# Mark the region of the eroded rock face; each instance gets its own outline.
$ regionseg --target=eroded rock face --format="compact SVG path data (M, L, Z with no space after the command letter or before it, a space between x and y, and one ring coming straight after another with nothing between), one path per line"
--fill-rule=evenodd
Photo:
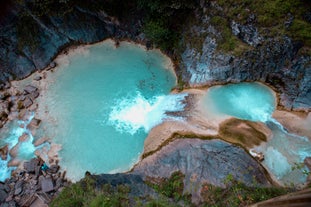
M298 54L299 49L303 46L302 43L296 42L284 35L277 37L264 37L264 34L260 34L259 30L256 26L256 22L254 14L250 14L249 20L245 23L231 21L231 31L240 41L236 47L244 44L248 49L243 52L237 53L224 52L217 48L221 41L222 31L211 24L213 16L210 12L218 10L222 8L217 8L217 4L208 4L210 5L196 10L196 17L197 23L192 25L186 30L190 30L184 38L183 42L185 49L182 54L181 73L183 80L192 87L220 84L231 82L254 81L259 81L267 83L275 87L280 94L280 104L288 109L311 110L311 83L311 64L311 57L307 55ZM195 44L200 40L202 44Z
M209 11L224 11L216 2L207 3L201 2L201 8L197 9L196 16L197 22L191 25L191 38L183 38L182 43L186 48L181 55L182 62L179 66L183 80L191 86L201 86L246 81L261 81L273 85L280 93L281 105L289 109L301 109L310 110L311 106L311 83L311 57L307 55L298 55L298 50L302 47L301 43L293 41L286 36L271 38L265 37L256 26L256 18L255 14L250 14L246 22L231 21L230 27L232 34L250 47L248 51L238 55L222 52L216 49L222 33L210 23L212 16ZM42 69L49 65L58 52L66 46L70 45L96 42L110 37L131 39L139 42L146 41L144 34L140 33L142 25L138 15L123 22L119 22L106 15L104 11L94 12L78 7L73 7L72 11L61 16L37 16L27 9L28 17L37 30L37 38L32 40L38 44L31 48L27 46L21 48L17 30L21 10L25 9L17 3L9 9L7 14L0 19L0 71L0 83L10 80L24 78L34 71ZM196 45L195 40L204 38L202 42ZM28 99L25 106L31 103ZM185 28L186 34L190 28ZM286 20L288 24L292 21Z
M55 56L66 46L76 44L90 43L100 41L106 38L113 37L121 38L126 37L130 38L132 33L136 33L139 28L135 23L131 24L133 27L130 32L123 31L119 25L103 12L94 12L78 7L73 7L71 12L66 13L62 15L49 16L45 15L41 16L34 14L31 10L20 4L13 4L6 14L1 17L0 22L0 72L0 83L10 80L24 78L33 72L47 67ZM18 24L23 17L22 12L27 13L27 20L36 31L35 34L29 35L34 38L30 42L35 42L31 47L23 44L18 35Z
M224 183L228 175L232 175L234 179L238 180L248 185L258 184L263 186L267 186L270 184L269 180L266 176L264 170L259 163L255 160L241 148L220 140L179 139L172 142L157 152L144 159L134 168L133 173L141 175L145 180L149 177L160 178L168 178L175 171L181 171L185 176L184 185L185 183L185 192L191 193L194 201L200 200L200 190L203 183L207 183L218 186L225 187Z

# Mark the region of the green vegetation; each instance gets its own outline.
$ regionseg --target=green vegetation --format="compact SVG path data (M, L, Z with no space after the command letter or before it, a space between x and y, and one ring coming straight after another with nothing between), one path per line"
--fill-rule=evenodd
M183 195L184 183L183 184L184 176L180 171L178 171L173 173L172 173L171 177L167 179L155 180L151 180L148 182L147 183L152 187L159 193L169 198L171 198L176 202L180 201L181 200L187 201L190 197L190 195Z
M178 53L183 46L180 40L184 39L196 48L200 49L205 38L205 35L197 37L188 31L184 31L186 24L191 28L194 17L194 10L198 8L197 1L185 0L130 0L126 1L118 0L94 0L88 1L76 0L37 0L33 1L17 0L12 1L30 9L33 15L37 17L44 17L45 15L56 16L64 16L73 11L76 6L94 11L104 11L122 21L129 22L135 17L142 20L142 30L155 46L173 53ZM233 20L246 25L251 14L255 14L255 18L253 22L262 36L271 37L277 37L285 34L291 37L295 40L303 42L305 46L311 47L311 27L310 23L306 22L304 16L311 7L311 2L306 0L274 0L270 1L262 0L255 1L249 0L217 0L217 4L221 6L221 10L211 6L205 13L211 17L210 23L222 34L216 37L219 50L232 53L235 55L240 55L252 48L232 34L230 25ZM37 25L29 14L21 12L19 23L17 28L20 41L19 47L21 51L25 46L29 46L33 50L38 43L37 34L39 34ZM208 0L206 4L211 4ZM289 19L293 19L291 24ZM309 50L305 51L308 55ZM285 22L289 22L286 26Z
M77 183L71 185L63 189L63 191L51 202L50 206L53 207L118 207L141 206L156 207L160 207L177 206L171 204L170 200L165 197L166 196L161 196L156 200L149 197L135 197L130 195L131 190L128 185L121 185L113 186L109 184L104 184L101 186L97 186L94 178L90 175L86 175L86 177Z
M170 31L167 25L164 20L151 20L147 22L144 27L144 32L146 33L147 37L151 39L157 46L164 50L173 47L177 40L177 35L179 35L175 33Z
M243 206L247 206L254 203L262 201L288 193L292 190L291 189L275 187L250 187L246 185L234 180L232 175L228 175L225 181L226 188L222 188L213 186L209 184L203 184L201 192L201 195L204 200L205 206L221 207L225 206L236 207Z
M101 186L97 186L92 176L88 175L78 183L68 186L54 199L50 205L52 207L113 207L133 206L162 207L185 206L196 206L191 203L191 195L183 193L184 189L184 175L178 171L173 173L169 179L160 179L150 178L147 183L151 187L159 194L156 199L149 197L134 197L130 194L131 190L129 186L125 185L118 185L114 187L109 184L104 184ZM244 206L288 193L293 189L273 187L250 187L234 180L232 175L228 175L224 182L226 186L225 188L216 187L206 183L202 185L201 194L203 201L199 206L228 206L233 207Z
M180 38L182 28L188 17L192 14L194 9L196 5L195 1L187 0L182 0L178 1L174 0L137 0L139 9L141 9L145 15L144 14L143 21L144 21L143 30L147 37L154 43L163 50L175 50L178 46Z
M215 26L218 30L222 32L222 38L218 49L225 51L233 51L238 42L237 40L231 37L228 32L228 28L230 31L230 22L234 20L242 24L246 24L250 15L251 14L255 14L256 19L253 23L258 27L260 34L269 37L277 37L285 34L291 37L295 40L303 42L306 47L311 47L311 24L305 21L305 14L311 7L311 2L306 0L301 0L297 1L291 0L271 0L273 1L259 0L255 1L249 0L218 0L217 4L223 8L223 11L214 10L210 11L212 16L211 24ZM290 23L290 18L294 19L292 23ZM284 24L289 21L288 25ZM219 19L223 19L220 22Z
M220 16L213 16L210 21L212 25L214 25L220 32L221 30L221 37L218 37L218 49L222 50L223 51L233 51L239 45L241 41L235 36L232 34L230 26L226 19Z

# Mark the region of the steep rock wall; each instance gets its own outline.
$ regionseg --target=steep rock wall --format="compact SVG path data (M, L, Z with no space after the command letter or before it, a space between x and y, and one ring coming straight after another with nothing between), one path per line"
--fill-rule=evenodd
M196 10L196 17L188 27L186 27L183 39L184 49L181 56L181 74L183 81L191 87L196 87L233 82L250 81L260 81L268 84L274 87L280 94L280 104L287 109L295 109L310 110L311 104L311 56L297 53L303 46L301 42L296 42L285 35L272 38L259 33L256 25L255 16L251 13L246 23L238 23L232 20L230 27L232 34L235 36L233 40L238 42L240 48L235 49L231 52L225 52L218 48L223 38L227 38L219 28L220 26L214 23L215 19L212 11L221 10L216 3L207 5L201 4L202 8Z
M223 11L217 4L207 4L201 1L201 7L196 10L195 21L186 25L181 43L183 49L176 54L181 60L178 66L183 81L192 87L206 86L231 82L252 81L261 81L274 87L280 93L280 105L288 109L311 111L311 56L303 55L298 52L302 46L301 42L296 42L285 35L273 38L264 36L255 25L256 19L255 15L250 15L246 23L242 23L232 20L230 26L232 34L240 41L237 52L227 52L217 49L225 33L212 25L213 11ZM140 42L146 40L141 31L141 20L137 14L123 22L110 17L103 11L94 12L80 7L73 7L72 11L60 16L38 16L34 14L27 8L22 8L19 4L11 6L6 15L0 19L0 84L10 80L24 78L34 71L45 68L62 49L69 45L97 42L106 38L129 39ZM35 34L29 34L32 44L32 48L18 35L22 32L18 25L25 12L30 23L35 29Z

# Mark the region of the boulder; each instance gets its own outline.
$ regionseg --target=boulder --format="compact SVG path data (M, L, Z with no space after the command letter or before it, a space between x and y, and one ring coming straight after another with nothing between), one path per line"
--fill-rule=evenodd
M39 184L40 182L42 192L47 193L54 190L54 184L52 178L48 177L40 176L39 179Z
M33 118L29 124L28 123L27 128L34 129L34 128L38 128L41 122L41 120L36 118Z
M27 85L26 87L25 85L24 92L28 93L26 94L31 94L31 93L36 91L39 90L35 87L31 85Z
M59 168L59 166L57 165L51 165L47 170L48 173L52 174L56 174L58 172Z
M33 79L36 81L39 81L43 78L41 76L37 76Z
M25 169L27 173L33 173L35 172L37 167L39 164L39 163L38 159L34 158L29 161L24 162L24 169Z
M26 97L24 101L23 102L24 107L26 108L30 107L33 103L34 102L30 99L32 98Z
M242 40L243 41L248 44L255 47L259 45L262 41L262 37L259 34L258 30L254 25L250 24L243 25L238 23L239 22L232 21L231 24L232 33Z
M32 92L27 96L33 101L40 95L38 91L33 91L35 92Z
M16 182L14 188L14 194L15 196L18 195L23 191L24 181L20 180Z
M32 203L31 203L30 207L48 207L48 205L44 203L45 202L40 199L40 198L36 198L36 200Z
M32 193L33 194L24 194L20 199L18 203L20 206L30 206L37 198L37 196L36 195Z
M8 195L7 192L6 192L2 189L0 189L0 203L4 202L6 199Z
M6 145L0 148L0 157L2 160L6 160L7 158L8 153L9 149L8 151L8 145Z
M259 186L270 186L269 178L266 176L265 171L261 165L246 152L242 148L217 139L213 140L206 140L196 139L178 139L165 146L159 151L145 158L134 167L132 173L140 175L145 179L152 178L168 178L173 172L178 171L182 172L185 176L184 182L185 186L185 192L192 194L193 202L197 203L201 200L200 191L202 187L202 183L206 183L221 187L225 187L225 180L230 174L235 179L250 186L254 185Z

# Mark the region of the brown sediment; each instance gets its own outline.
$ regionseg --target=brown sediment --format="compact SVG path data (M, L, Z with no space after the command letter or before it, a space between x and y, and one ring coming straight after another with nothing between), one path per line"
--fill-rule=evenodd
M304 112L293 112L277 110L273 113L273 118L277 120L279 122L288 130L288 132L296 134L300 136L304 136L309 138L310 142L311 140L311 112L308 114Z
M231 143L238 144L246 149L249 149L255 147L253 146L258 146L262 143L267 141L267 139L271 136L272 132L270 130L264 123L258 122L254 122L232 118L230 119L225 121L220 124L219 134L220 138Z

